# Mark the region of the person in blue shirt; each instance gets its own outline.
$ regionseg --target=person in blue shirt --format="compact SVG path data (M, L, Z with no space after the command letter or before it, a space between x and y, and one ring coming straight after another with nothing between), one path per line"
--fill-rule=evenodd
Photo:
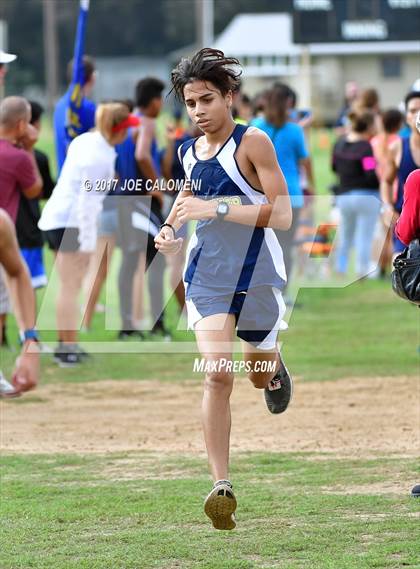
M56 105L54 113L54 130L58 173L59 174L64 163L68 147L71 141L77 136L92 129L95 125L95 116L96 106L94 102L89 99L95 83L95 67L93 59L85 54L81 61L81 68L77 75L77 79L73 78L75 74L73 59L68 66L68 76L70 84L66 92L59 100ZM77 111L72 110L72 98L77 105Z
M292 224L289 231L275 232L282 246L286 271L290 281L292 269L292 250L294 238L299 222L300 211L304 205L304 196L300 178L300 167L304 169L307 180L307 190L313 194L313 178L311 164L305 140L303 128L298 124L291 121L289 116L290 90L286 85L276 83L267 95L267 102L265 110L265 116L254 119L250 124L265 132L271 140L274 146L279 164L285 177L291 201L293 216Z

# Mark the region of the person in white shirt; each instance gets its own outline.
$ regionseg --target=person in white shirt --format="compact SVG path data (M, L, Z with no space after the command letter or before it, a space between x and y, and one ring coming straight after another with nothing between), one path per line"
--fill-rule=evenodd
M79 313L77 299L91 256L95 249L97 234L97 219L102 207L102 201L115 182L115 145L120 144L126 137L128 128L139 124L138 117L131 115L127 106L121 103L106 103L98 106L95 118L96 130L82 134L71 142L59 179L51 197L44 208L38 226L45 232L48 244L57 253L56 262L60 283L57 301L57 325L60 343L55 353L56 361L63 367L79 364L84 354L77 344L77 317Z

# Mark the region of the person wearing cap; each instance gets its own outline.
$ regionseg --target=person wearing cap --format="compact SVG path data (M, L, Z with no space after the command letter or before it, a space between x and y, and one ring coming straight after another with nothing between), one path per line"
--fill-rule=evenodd
M55 353L56 361L64 368L80 363L84 355L77 345L78 314L77 299L91 256L95 249L97 237L97 221L105 196L115 183L115 165L116 155L115 146L126 138L128 128L139 124L138 117L131 115L127 106L121 103L109 103L99 105L96 114L96 130L82 134L72 141L56 186L51 197L44 208L38 225L45 233L48 244L57 254L56 265L60 282L57 301L57 326L60 343Z
M3 85L5 76L7 72L7 65L15 60L17 57L16 55L5 52L1 50L0 51L0 87Z

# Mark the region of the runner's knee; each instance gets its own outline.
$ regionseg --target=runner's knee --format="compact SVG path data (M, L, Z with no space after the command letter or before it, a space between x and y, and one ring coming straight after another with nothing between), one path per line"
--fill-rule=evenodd
M205 387L207 390L224 391L231 392L233 386L234 374L225 370L219 370L215 371L207 371L205 378Z

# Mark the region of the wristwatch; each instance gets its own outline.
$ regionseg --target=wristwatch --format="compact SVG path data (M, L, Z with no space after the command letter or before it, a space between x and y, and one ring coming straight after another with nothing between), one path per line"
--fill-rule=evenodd
M222 201L218 203L216 211L217 217L219 220L223 220L225 217L229 212L229 206L226 202Z

